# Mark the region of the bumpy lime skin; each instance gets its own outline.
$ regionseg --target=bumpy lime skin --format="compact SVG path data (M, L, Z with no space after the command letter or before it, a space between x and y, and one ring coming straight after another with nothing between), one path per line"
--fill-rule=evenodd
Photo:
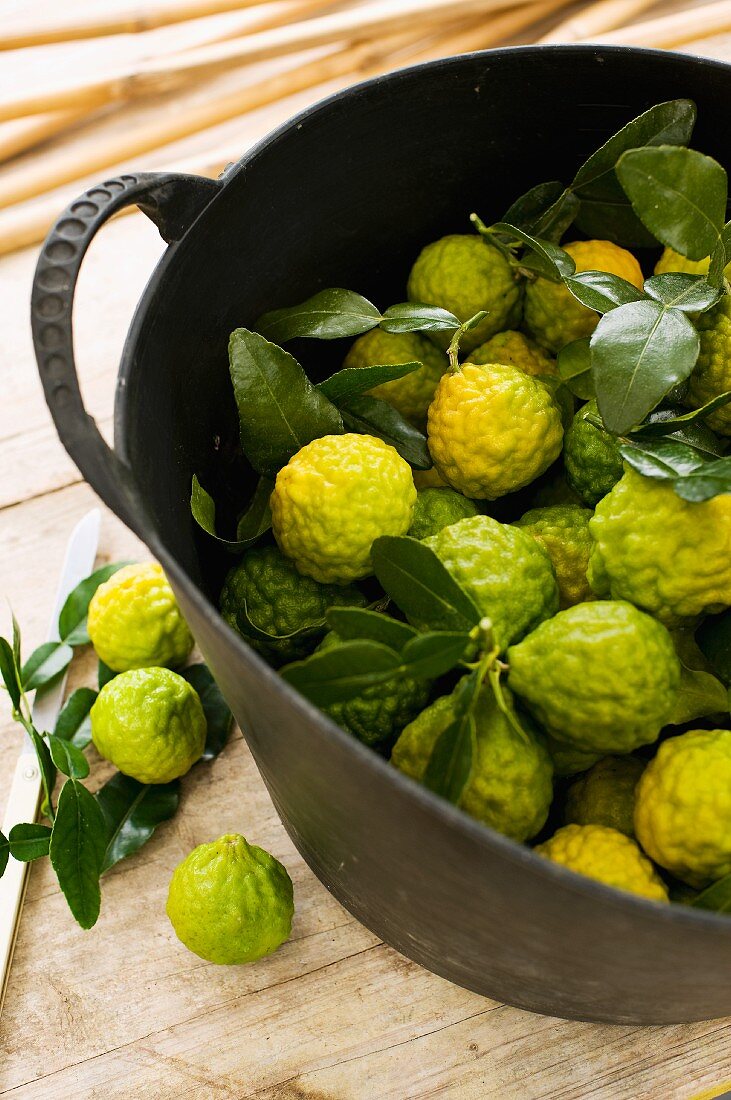
M595 824L582 825L570 824L558 830L554 836L534 849L537 853L578 873L618 889L630 892L654 901L669 902L667 889L652 865L634 841L615 829Z
M539 277L526 286L524 318L525 326L538 343L555 353L568 343L591 335L599 322L599 315L577 301L564 285ZM632 254L608 241L590 240L565 244L561 247L574 259L577 272L595 269L611 273L623 278L639 288L644 284L640 265Z
M588 420L589 416L599 416L596 402L592 400L578 411L565 435L563 456L568 485L588 507L594 507L613 487L623 475L623 460L614 437Z
M300 573L275 545L251 548L228 573L221 592L220 605L223 618L258 651L266 655L274 654L282 661L294 660L307 654L313 647L318 627L323 626L325 614L330 607L364 607L367 599L354 585L324 585ZM267 641L251 636L244 611L256 628L269 634L283 636ZM314 632L299 638L285 637L302 630Z
M429 340L418 333L388 333L378 327L356 339L343 362L343 368L359 368L378 365L395 365L418 361L423 365L403 378L380 384L367 392L373 396L389 403L418 428L423 429L426 422L427 411L438 382L448 365L446 355Z
M558 589L550 558L534 539L517 528L502 524L490 517L479 515L452 524L424 542L437 555L448 571L472 598L483 616L491 619L495 641L502 649L531 630L554 614L558 607Z
M552 561L559 589L561 609L592 599L594 595L587 579L587 571L592 542L589 530L589 521L593 514L591 510L577 505L556 505L551 507L532 509L515 522L516 526L530 534L548 554Z
M467 361L478 364L496 363L515 366L531 376L557 375L557 368L555 360L547 355L545 351L534 341L524 334L514 330L507 330L497 334L470 353Z
M670 248L666 247L656 264L654 270L655 275L671 272L682 272L692 274L704 275L709 271L710 257L697 261L692 261ZM731 262L725 268L726 278L731 278Z
M462 519L477 515L479 510L472 501L451 489L428 488L418 491L411 527L408 533L411 537L422 539L435 535L444 528Z
M731 495L721 495L705 502L689 503L679 498L669 483L645 477L629 468L612 491L599 502L589 526L594 541L588 573L590 583L597 594L630 601L670 625L678 625L684 620L701 614L718 612L731 605Z
M557 777L568 777L587 771L602 758L600 753L583 752L575 747L550 736L546 734L546 744L554 765L554 772Z
M410 301L439 306L449 310L463 323L482 310L489 311L488 316L462 338L460 346L463 353L469 353L501 330L515 328L520 320L522 304L522 285L502 253L476 235L449 235L427 245L419 255L410 273L407 290ZM440 346L447 346L451 334L433 333L429 336Z
M430 453L439 472L449 485L469 498L493 500L524 487L548 469L561 452L563 429L560 412L545 385L515 367L502 364L479 365L466 363L459 372L445 374L440 381L428 414L428 438Z
M423 709L429 697L430 683L400 676L386 682L367 688L360 694L346 701L330 704L322 708L337 724L366 744L373 746L392 740ZM320 645L319 651L335 648L343 643L335 632L330 632Z
M207 728L206 718L198 695L189 683L178 674L162 667L124 671L107 683L101 691L90 711L92 738L97 751L124 773L145 784L164 784L187 773L204 751Z
M178 667L184 663L194 644L193 638L183 617L173 592L159 563L148 562L123 567L97 589L89 605L88 632L98 656L112 671L120 672L136 668L155 666Z
M645 767L645 762L633 756L605 757L571 785L567 793L564 819L567 824L589 825L594 824L607 826L634 838L634 822L635 790Z
M465 812L501 833L518 841L524 841L536 835L545 823L552 798L552 767L549 755L538 735L529 726L522 735L497 706L491 688L487 686L482 689L476 705L474 755L470 776L458 804ZM438 738L454 718L453 697L440 697L405 729L394 747L390 761L400 770L418 781L422 781L434 746Z
M560 612L508 650L509 685L553 737L585 752L624 753L656 740L663 725L668 722L679 690L680 666L670 634L663 625L626 602L604 601L580 604Z
M724 294L713 308L699 315L695 320L700 339L700 350L696 365L689 379L686 402L692 408L698 408L731 389L731 294ZM705 418L712 429L725 436L731 436L731 406L724 405Z
M294 910L292 882L284 866L263 849L247 843L243 836L230 833L211 843L199 845L176 867L170 883L166 910L176 935L187 948L204 960L218 964L245 964L271 954L289 938Z
M693 887L702 887L731 873L731 730L697 730L668 739L661 744L655 757L648 765L637 787L634 824L638 839L647 852L656 862Z
M356 434L323 436L306 445L279 471L271 498L273 534L282 552L293 561L298 571L322 583L345 584L373 573L370 553L373 540L384 535L404 535L410 527L416 495L410 467L391 446L374 437Z

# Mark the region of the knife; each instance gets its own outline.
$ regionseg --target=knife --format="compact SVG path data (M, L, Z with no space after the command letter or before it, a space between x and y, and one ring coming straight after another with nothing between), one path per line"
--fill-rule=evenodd
M101 517L99 509L92 509L77 523L69 539L56 593L53 610L47 636L48 641L59 640L58 621L60 612L70 592L93 570L98 544ZM0 1015L3 1007L27 880L28 864L11 858L0 882ZM42 786L42 780L33 744L26 733L22 750L16 765L1 831L6 838L15 824L36 821ZM41 732L52 732L63 701L67 677L65 673L58 682L38 697L32 708L34 725Z

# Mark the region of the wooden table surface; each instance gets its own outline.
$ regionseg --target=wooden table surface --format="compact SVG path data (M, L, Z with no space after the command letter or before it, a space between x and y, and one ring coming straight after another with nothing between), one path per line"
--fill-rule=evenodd
M102 916L93 931L83 932L72 921L46 861L33 865L0 1032L0 1096L21 1100L125 1100L145 1096L158 1100L233 1098L237 1100L407 1100L436 1097L458 1100L587 1100L686 1100L731 1078L731 1020L655 1028L581 1024L537 1016L478 997L424 971L381 943L337 904L306 867L284 832L238 730L220 758L186 778L181 808L140 854L119 864L104 878ZM74 523L97 502L56 439L37 381L26 314L35 255L30 250L0 260L0 581L2 633L8 632L7 596L24 629L28 649L43 639L66 541ZM213 967L186 951L173 934L164 910L168 880L175 865L193 846L237 830L284 861L294 881L297 908L291 941L272 957L246 968ZM150 222L138 215L109 225L93 247L82 272L77 305L77 346L86 401L103 428L108 430L118 353L136 300L163 247ZM147 554L132 535L105 510L99 561ZM0 808L4 805L21 738L0 699ZM76 658L73 682L93 682L91 656ZM108 767L94 756L91 783L102 783Z

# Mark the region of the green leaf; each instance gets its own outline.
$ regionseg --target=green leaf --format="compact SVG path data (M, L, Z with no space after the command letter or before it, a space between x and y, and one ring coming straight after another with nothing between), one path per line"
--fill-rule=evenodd
M557 358L557 367L559 375L570 390L578 397L583 400L588 400L595 396L594 380L591 371L591 352L589 338L583 338L564 346L559 352Z
M216 530L216 508L214 500L202 486L197 476L193 475L191 489L190 507L192 515L197 524L210 536L215 539L231 552L239 552L251 546L271 525L271 513L269 507L269 499L274 484L269 478L260 477L249 507L239 521L236 539L232 540L219 535Z
M87 687L77 689L70 695L58 716L54 731L55 738L70 742L78 749L84 749L91 741L91 721L89 715L91 708L99 695L96 691Z
M728 874L702 891L690 902L690 906L722 913L731 913L731 874Z
M694 449L684 444L669 440L654 440L648 439L641 442L623 443L619 445L619 451L627 463L644 476L664 480L674 480L685 475L703 464L704 460Z
M207 737L201 760L211 760L218 756L227 743L230 734L233 718L232 713L210 671L205 664L195 664L182 669L181 674L191 685L199 695L207 723Z
M327 625L344 640L358 639L379 642L398 652L417 634L414 628L391 617L371 610L346 607L330 607L326 614Z
M14 657L13 649L6 639L0 637L0 673L10 698L13 709L17 711L20 707L21 695L21 685L18 665Z
M421 368L422 364L417 361L400 364L391 364L344 368L317 385L329 400L339 405L381 384L401 378Z
M48 741L51 757L57 769L65 775L74 779L82 779L87 777L89 773L89 763L83 752L69 741L64 740L53 735L49 735Z
M731 456L700 465L676 480L673 487L677 495L688 502L701 502L723 494L731 492Z
M309 380L297 361L286 351L255 333L241 327L231 334L229 345L230 370L239 417L242 450L254 468L264 476L273 477L292 455L313 439L342 432L343 426L339 411Z
M714 160L696 151L672 146L663 146L656 148L634 149L623 154L617 166L618 177L639 218L659 241L693 260L700 260L711 254L718 245L725 218L727 195L727 179L725 170Z
M124 858L139 850L150 838L159 824L173 817L178 808L180 795L180 784L178 780L162 785L144 785L130 777L116 772L96 794L95 798L103 816L105 832L101 868L101 874Z
M725 270L731 262L731 221L725 226L720 235L719 241L711 254L708 275L708 281L714 286L723 287Z
M124 566L131 563L127 561L106 564L96 570L78 584L67 597L59 616L58 628L60 639L67 644L73 646L86 644L90 641L87 628L87 618L89 604L98 587Z
M52 799L56 778L56 769L50 754L49 748L45 741L32 725L27 731L29 737L34 747L41 774L46 803L49 811L48 816L53 817L53 804Z
M667 307L673 307L689 313L702 312L708 309L718 301L722 292L719 288L714 287L702 276L679 272L670 272L653 276L645 281L644 287L647 294Z
M381 313L371 302L355 292L339 288L331 288L319 292L302 303L295 306L266 313L258 321L255 327L258 333L276 343L282 343L297 337L332 339L359 335L377 326L381 319Z
M579 170L570 187L582 201L576 222L589 238L608 239L626 245L652 245L654 241L633 212L616 175L616 166L622 155L628 150L646 146L669 145L686 145L691 137L696 116L695 104L688 100L675 100L655 105L625 125L591 156Z
M435 631L468 632L481 620L481 613L471 598L452 577L435 553L420 541L409 537L382 536L374 541L371 552L374 571L383 588L416 627Z
M666 310L658 302L647 300L620 306L602 317L591 339L592 368L599 410L608 431L621 435L643 420L647 413L656 406L670 388L689 376L697 360L699 349L698 334L688 319L678 310Z
M525 245L535 258L534 264L525 262L525 256L521 261L521 266L527 266L549 280L559 282L565 277L571 276L575 271L575 264L570 255L552 242L534 237L517 227L506 222L500 222L491 227L493 231L514 239Z
M539 184L532 188L512 204L501 221L517 226L526 232L556 244L572 224L579 210L579 199L559 181Z
M21 652L21 633L19 625L14 613L11 612L12 628L12 652L15 665L18 670L22 667Z
M69 779L61 789L50 844L50 859L72 913L82 928L88 929L95 924L99 914L101 898L99 880L107 842L107 829L104 817L97 801L78 780Z
M23 667L21 677L23 688L26 692L37 689L56 680L67 668L73 657L73 650L69 644L62 642L51 642L42 643L30 656Z
M731 402L731 391L728 391L714 398L701 407L684 414L665 416L642 424L634 430L633 436L649 436L653 437L669 435L679 429L698 421L702 421L715 410Z
M2 832L0 832L0 878L2 878L8 863L9 855L9 842Z
M9 834L9 842L10 854L17 860L21 862L29 862L49 854L50 840L52 831L50 827L39 823L20 823L13 826Z
M423 778L424 785L456 805L459 801L470 777L475 748L476 732L474 709L479 695L481 678L480 670L476 670L463 679L454 691L454 717L438 737L433 747Z
M406 302L393 305L385 311L380 322L380 328L389 333L449 331L459 327L460 321L454 314L440 307L421 303Z
M286 681L316 705L323 706L350 699L362 693L366 688L386 682L393 677L400 665L400 658L398 653L386 646L369 640L354 640L345 642L333 649L316 652L305 660L292 663L281 669L280 674Z
M401 657L404 675L416 680L428 680L435 679L455 668L465 655L471 641L469 633L440 631L421 634L411 639L402 650Z
M103 661L99 660L98 665L98 675L97 673L99 691L101 691L106 684L110 682L117 674L114 670L110 669Z
M563 280L566 286L577 300L589 308L603 314L619 306L644 299L644 294L628 281L610 273L592 270L577 273Z
M721 681L707 671L688 668L682 661L680 689L670 716L668 720L670 724L678 725L711 715L726 713L729 708L726 688Z
M432 464L425 436L415 428L394 408L386 402L374 397L363 395L351 399L343 405L341 410L344 423L348 430L364 434L374 435L388 443L414 468L423 470L431 468Z

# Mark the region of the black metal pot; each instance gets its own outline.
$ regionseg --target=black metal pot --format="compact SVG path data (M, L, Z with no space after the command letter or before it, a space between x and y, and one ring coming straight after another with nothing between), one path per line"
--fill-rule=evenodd
M731 920L678 906L661 907L572 874L482 826L393 770L296 694L221 620L212 601L221 564L195 532L188 505L191 474L215 470L237 435L225 345L230 329L252 323L264 310L303 299L321 286L350 286L384 305L403 299L406 274L421 245L449 231L467 232L469 211L494 219L521 192L539 181L569 178L582 159L628 119L660 100L690 96L699 106L696 147L725 160L731 67L685 56L616 48L540 47L487 52L415 67L344 91L292 120L249 153L218 182L168 174L128 174L89 190L62 215L42 249L31 303L35 346L45 393L61 439L83 473L105 502L143 539L165 567L201 648L239 721L285 826L309 865L340 902L385 941L431 970L482 994L539 1012L596 1021L662 1023L710 1018L731 1012ZM81 402L72 352L71 307L80 261L97 228L116 210L133 202L143 208L171 244L150 281L130 329L120 369L116 409L116 453L109 451ZM341 349L313 342L302 350L310 373L323 377ZM233 462L227 479L241 504L254 481Z

